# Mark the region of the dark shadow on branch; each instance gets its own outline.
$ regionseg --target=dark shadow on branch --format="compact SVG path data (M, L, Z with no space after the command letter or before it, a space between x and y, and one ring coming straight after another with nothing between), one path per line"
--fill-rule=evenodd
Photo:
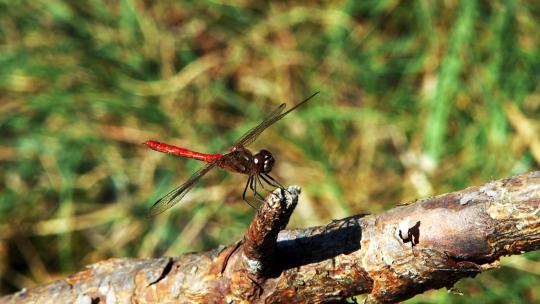
M403 242L403 243L407 243L410 242L413 247L419 243L420 241L420 229L419 229L421 222L417 221L415 225L412 227L408 229L406 236L403 235L401 231L399 231L399 235Z
M324 228L321 233L305 237L301 237L291 240L278 241L277 246L275 275L279 275L281 271L307 264L315 263L332 258L341 254L348 254L360 249L360 244L362 236L362 230L358 220L365 215L356 215L348 218L338 226L333 227L333 222Z

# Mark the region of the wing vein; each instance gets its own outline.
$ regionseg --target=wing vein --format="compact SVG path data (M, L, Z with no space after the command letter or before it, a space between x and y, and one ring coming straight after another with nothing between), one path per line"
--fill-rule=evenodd
M174 189L161 198L151 207L150 211L150 215L154 216L161 213L170 208L179 202L193 187L200 178L206 174L219 163L217 160L206 165L201 168L196 172L184 183L180 186Z

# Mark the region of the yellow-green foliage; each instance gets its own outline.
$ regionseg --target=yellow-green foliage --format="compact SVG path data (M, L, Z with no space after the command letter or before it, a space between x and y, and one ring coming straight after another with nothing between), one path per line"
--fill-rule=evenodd
M318 89L321 94L264 133L252 147L270 149L276 156L275 174L283 184L299 184L304 190L290 226L315 225L356 213L384 211L401 202L460 189L531 170L537 170L540 159L539 115L540 111L540 4L533 1L336 1L317 4L310 2L217 1L57 0L17 1L0 0L0 294L38 285L82 269L84 265L110 257L148 257L204 250L239 239L255 212L240 199L246 177L219 172L208 175L181 205L155 218L147 218L147 210L155 200L188 178L201 164L196 161L170 157L147 149L139 143L151 138L206 152L220 152L282 101L292 105ZM503 267L457 284L465 297L434 290L410 301L452 303L524 303L540 301L539 253L503 260Z

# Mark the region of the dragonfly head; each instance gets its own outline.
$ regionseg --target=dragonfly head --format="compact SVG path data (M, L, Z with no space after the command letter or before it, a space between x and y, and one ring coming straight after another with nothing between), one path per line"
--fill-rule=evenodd
M258 169L259 172L263 173L267 173L271 172L272 169L274 164L274 158L270 152L266 150L262 150L255 154L253 158L253 162L254 166Z

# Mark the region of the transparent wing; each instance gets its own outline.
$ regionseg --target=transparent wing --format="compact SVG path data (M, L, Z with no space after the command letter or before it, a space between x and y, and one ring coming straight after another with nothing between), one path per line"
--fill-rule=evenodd
M284 109L287 106L283 103L276 108L271 114L260 123L242 135L237 141L234 145L235 146L241 145L246 146L246 142L251 142L255 140L261 132L277 120L274 119L279 116Z
M275 109L271 114L258 125L247 132L236 142L234 146L247 146L257 139L258 136L267 128L288 114L308 101L320 92L316 92L310 96L294 106L285 112L281 113L285 108L285 104L282 104Z
M216 161L208 164L201 168L196 172L183 184L177 188L171 191L160 199L151 207L150 212L150 216L154 216L163 212L170 208L179 202L193 187L198 180L212 169L217 165Z

